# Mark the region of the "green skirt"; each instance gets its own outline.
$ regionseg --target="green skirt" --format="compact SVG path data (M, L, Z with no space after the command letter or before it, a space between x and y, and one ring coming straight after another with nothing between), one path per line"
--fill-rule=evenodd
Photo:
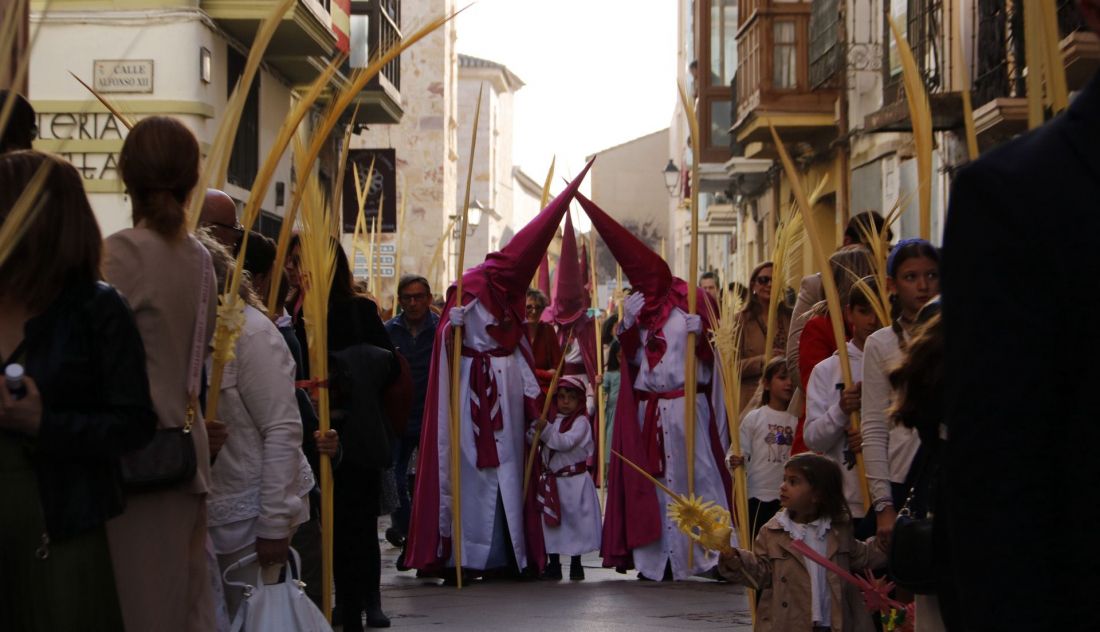
M73 630L115 632L123 629L105 528L101 527L91 532L58 542L47 541L36 477L30 457L31 445L26 439L0 431L0 517L0 630L37 631Z

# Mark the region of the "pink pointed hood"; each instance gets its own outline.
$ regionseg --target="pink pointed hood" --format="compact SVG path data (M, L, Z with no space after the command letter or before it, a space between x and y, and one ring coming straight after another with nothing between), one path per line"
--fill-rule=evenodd
M576 239L570 214L566 212L560 257L556 277L554 302L551 308L554 321L560 325L567 325L572 323L585 313L589 306L589 297L586 291L576 245Z
M592 165L590 160L577 176L530 222L516 233L506 246L499 251L488 254L484 262L464 272L463 277L463 305L476 296L504 328L508 328L514 322L517 326L525 322L524 309L526 291L577 189Z
M576 197L597 231L628 278L634 291L641 291L646 298L640 321L648 328L659 327L666 320L670 309L675 305L686 305L687 287L684 281L673 276L667 264L662 258L590 200L578 193Z

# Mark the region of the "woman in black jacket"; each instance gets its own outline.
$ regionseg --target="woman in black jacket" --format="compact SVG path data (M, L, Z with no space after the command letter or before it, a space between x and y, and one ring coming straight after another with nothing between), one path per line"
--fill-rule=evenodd
M334 571L336 603L345 632L361 631L364 610L368 627L389 627L390 623L382 610L380 592L381 559L377 524L382 498L382 474L393 462L388 440L391 431L388 418L383 412L383 393L400 373L400 365L374 302L356 292L350 267L342 249L337 245L334 275L329 297L328 316L328 350L330 357L331 404L333 425L339 434L342 451L341 463L334 471ZM308 357L307 339L301 317L301 301L297 267L299 244L295 237L290 244L287 270L293 290L286 305L292 316L304 358Z
M104 523L124 510L118 456L150 441L157 423L150 399L143 344L127 303L115 290L100 281L101 236L77 171L67 163L38 152L22 151L0 156L0 226L8 221L12 208L41 166L48 169L42 206L32 215L11 256L0 264L0 364L24 366L26 396L17 400L7 388L0 388L0 511L0 567L4 575L4 588L0 592L0 630L119 630L122 624Z

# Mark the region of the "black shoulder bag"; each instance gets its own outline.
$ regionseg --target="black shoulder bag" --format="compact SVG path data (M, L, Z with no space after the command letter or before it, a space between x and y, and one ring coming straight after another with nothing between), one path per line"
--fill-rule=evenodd
M930 484L922 488L922 483L930 479L929 474L935 471L935 446L922 445L918 474L909 490L905 503L898 513L891 538L889 554L889 571L897 585L916 594L927 595L936 593L935 551L933 545L933 518L929 517L927 508L920 512L921 503L917 496L930 488Z
M133 492L147 492L161 490L191 481L197 472L197 459L191 430L198 414L202 364L205 357L207 313L209 302L209 291L213 284L214 271L211 256L205 248L200 246L203 264L202 280L194 330L191 356L189 360L188 402L184 426L158 429L151 442L142 448L123 456L120 460L122 479L127 490Z

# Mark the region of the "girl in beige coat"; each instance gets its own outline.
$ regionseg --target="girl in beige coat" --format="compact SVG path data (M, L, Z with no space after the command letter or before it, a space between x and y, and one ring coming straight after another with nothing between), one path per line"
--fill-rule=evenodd
M841 567L855 572L886 566L886 555L871 538L865 543L854 539L850 517L843 492L842 474L837 464L829 458L811 453L802 453L791 458L785 466L780 492L781 511L762 527L755 540L752 551L739 549L722 556L718 567L722 575L732 581L762 590L754 629L758 632L810 632L824 630L835 632L874 630L870 615L864 606L856 589L814 562L806 559L792 547L792 541L799 540Z

